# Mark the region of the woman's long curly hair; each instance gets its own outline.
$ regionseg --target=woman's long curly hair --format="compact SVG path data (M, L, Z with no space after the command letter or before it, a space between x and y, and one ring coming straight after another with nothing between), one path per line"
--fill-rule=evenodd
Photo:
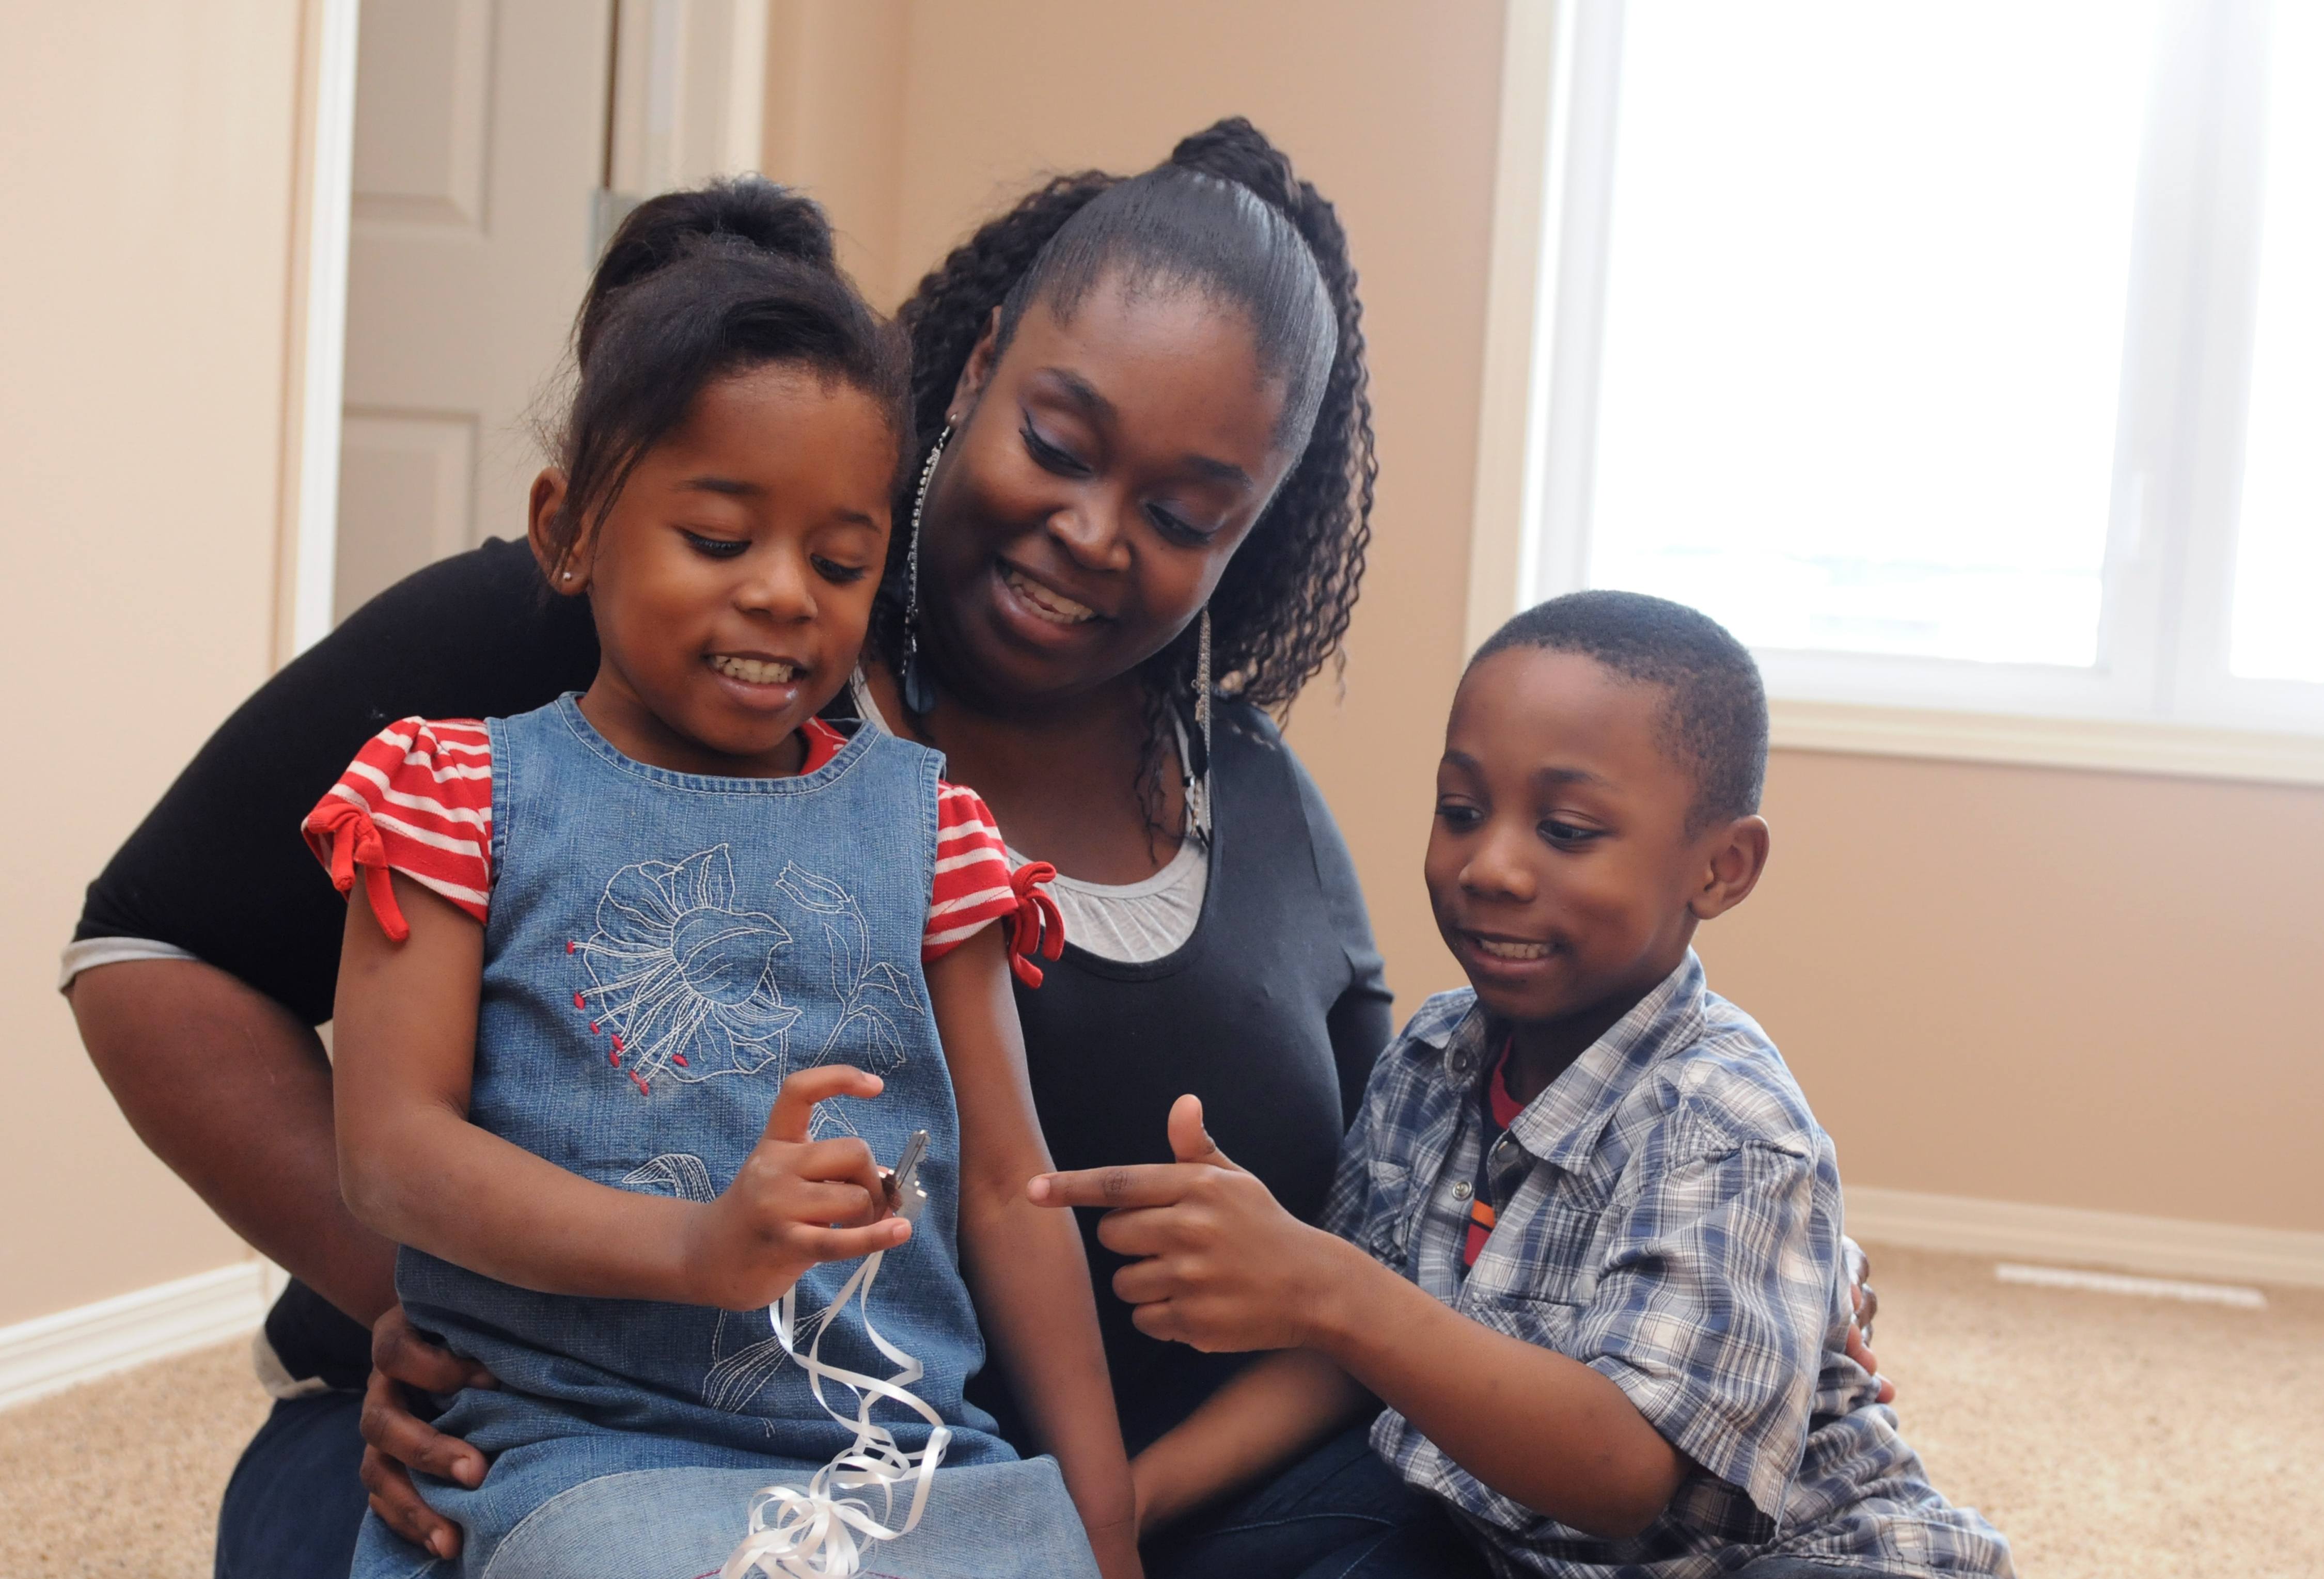
M1305 372L1293 368L1286 408L1314 407L1304 447L1260 519L1228 565L1211 599L1214 677L1222 691L1283 716L1307 681L1340 651L1364 566L1377 469L1357 275L1334 208L1249 121L1236 116L1184 139L1158 171L1189 171L1242 188L1286 221L1313 260L1337 337L1317 393L1300 394ZM939 434L961 372L990 319L1032 276L1044 291L1085 289L1094 271L1088 258L1057 276L1043 255L1071 220L1124 179L1093 170L1056 177L981 228L925 278L898 315L911 342L911 399L920 445L899 500L874 639L891 662L903 653L903 592L913 486ZM1153 768L1173 711L1191 696L1198 639L1194 624L1140 667L1156 734L1143 779L1153 808ZM1139 215L1111 225L1094 245L1098 263L1115 250L1169 272L1168 248L1203 243L1157 231L1157 218ZM1201 279L1260 305L1237 280ZM1276 329L1257 324L1264 353Z

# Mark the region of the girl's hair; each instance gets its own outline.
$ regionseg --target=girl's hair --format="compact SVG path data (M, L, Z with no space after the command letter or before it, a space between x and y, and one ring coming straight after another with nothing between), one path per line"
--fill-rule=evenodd
M600 527L642 455L680 427L703 388L722 377L769 363L794 364L860 390L875 401L898 439L899 464L912 452L908 353L900 334L869 306L835 262L830 225L817 203L758 176L744 176L649 199L626 216L600 260L575 325L572 397L549 444L567 477L567 495L550 532L560 561Z
M1260 520L1230 562L1211 600L1214 670L1224 689L1281 713L1329 658L1338 656L1363 569L1377 469L1357 277L1335 210L1250 122L1236 116L1183 140L1165 164L1126 180L1097 170L1056 177L982 227L926 277L899 316L912 342L911 398L925 460L968 358L997 307L1003 346L1027 308L1038 301L1066 317L1099 281L1119 277L1193 289L1249 317L1263 370L1286 382L1285 411L1275 438L1298 455ZM1188 690L1195 667L1197 635L1193 627L1141 666L1157 749L1170 705ZM891 537L889 575L874 637L891 657L901 652L901 576L908 531Z

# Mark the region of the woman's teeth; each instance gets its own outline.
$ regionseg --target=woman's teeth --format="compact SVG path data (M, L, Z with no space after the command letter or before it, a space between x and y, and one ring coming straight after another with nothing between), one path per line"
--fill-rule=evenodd
M708 662L715 671L748 684L781 684L789 683L797 673L797 666L779 661L766 661L721 655L712 656Z
M1536 942L1516 942L1477 937L1473 941L1480 950L1489 957L1508 961L1530 961L1545 958L1551 951L1548 945Z
M1013 569L1004 570L1004 583L1030 604L1037 616L1061 625L1075 625L1095 618L1096 610L1039 585Z

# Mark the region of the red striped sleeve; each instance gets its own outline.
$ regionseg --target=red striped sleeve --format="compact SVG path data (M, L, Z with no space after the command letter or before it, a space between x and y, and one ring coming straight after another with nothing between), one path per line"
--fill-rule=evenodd
M1001 833L982 799L968 788L940 782L936 872L922 953L924 963L942 957L994 921L1011 923L1009 949L1012 969L1030 986L1038 987L1042 974L1032 957L1058 958L1063 947L1063 926L1055 904L1041 886L1056 874L1047 863L1031 863L1012 872Z
M409 937L409 927L393 898L387 873L395 870L446 898L481 923L486 920L492 878L490 867L492 761L489 735L476 720L424 721L415 717L392 724L366 743L343 776L302 822L302 832L342 893L349 893L360 876L383 931L394 941Z

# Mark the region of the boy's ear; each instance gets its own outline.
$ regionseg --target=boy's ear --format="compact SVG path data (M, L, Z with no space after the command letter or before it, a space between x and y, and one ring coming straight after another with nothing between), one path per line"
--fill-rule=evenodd
M567 498L567 479L559 468L549 467L539 473L530 490L528 510L528 538L537 561L552 591L561 595L576 595L586 591L589 578L588 544L578 542L561 555L556 544L555 526Z
M1690 911L1698 921L1710 921L1738 904L1751 893L1765 868L1770 848L1770 828L1764 817L1755 814L1735 819L1705 837L1708 858L1701 885L1690 902Z
M958 378L947 410L947 420L957 426L978 401L996 366L999 353L998 334L1001 308L995 305Z

